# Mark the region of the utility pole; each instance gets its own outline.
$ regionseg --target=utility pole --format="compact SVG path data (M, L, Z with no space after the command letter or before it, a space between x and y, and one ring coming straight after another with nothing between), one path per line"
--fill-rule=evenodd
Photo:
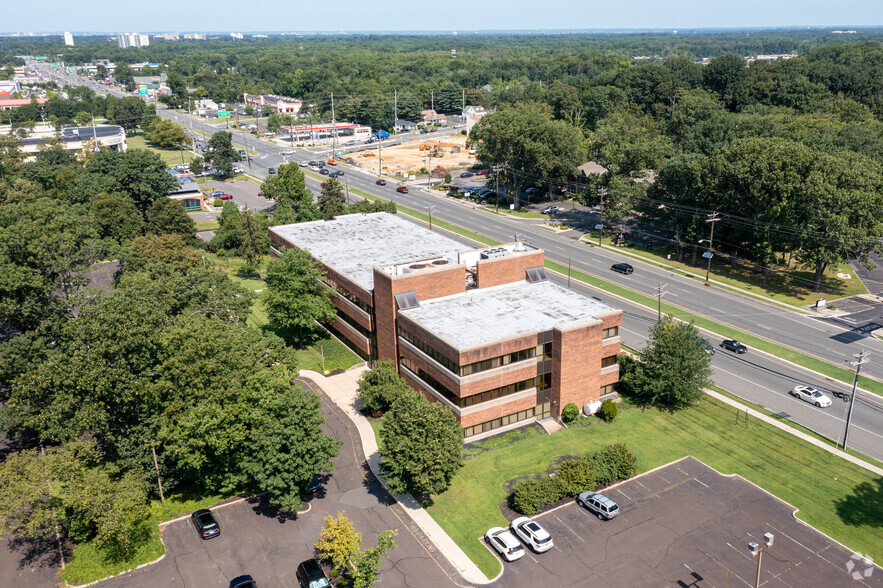
M714 228L715 224L720 218L719 214L716 211L708 215L706 222L710 222L711 226L708 250L707 251L707 270L705 280L707 283L709 280L710 268L711 260L713 256L711 252L713 247L713 240Z
M190 125L191 133L193 130L192 118L191 105L191 99L188 95L188 117ZM238 118L238 114L237 112L237 116Z
M499 164L494 166L495 176L495 198L496 212L499 213L499 203L500 199L499 192L499 174L500 168Z
M857 385L861 370L861 366L868 361L869 353L868 351L863 349L861 353L854 355L855 361L850 362L850 365L855 367L855 374L851 397L845 428L842 447L846 450L849 429L851 422L857 390Z
M665 289L667 286L667 284L659 284L657 287L658 312L658 322L661 322L661 301L662 297L666 294Z
M333 92L331 92L330 95L331 102L332 118L332 127L333 131L332 140L332 145L336 145L337 129L335 119L334 105Z
M431 91L431 109L434 113L434 91Z
M432 156L432 152L430 149L428 159L428 186L431 190L431 181L432 173L431 162Z
M158 467L157 456L156 458L155 448L151 447L153 459L157 476L158 486L162 504L164 505L164 498L160 474Z
M432 228L432 213L434 208L433 204L428 206L429 224L429 229L431 232Z
M462 89L462 103L461 114L461 118L465 123L465 89Z
M382 176L382 143L381 138L378 132L377 142L378 140L378 176Z
M348 177L345 177L346 193L347 206L351 205L350 204L350 199L348 187Z
M598 243L599 248L602 244L603 224L604 197L606 194L606 188L600 188L599 190L600 208L598 228L599 236Z

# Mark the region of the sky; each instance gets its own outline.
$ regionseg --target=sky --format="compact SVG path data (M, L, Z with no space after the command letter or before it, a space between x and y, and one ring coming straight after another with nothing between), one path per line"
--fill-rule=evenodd
M299 0L263 0L253 3L242 0L148 0L142 3L122 0L44 0L9 2L0 13L0 32L48 32L57 31L118 33L123 32L340 31L457 31L464 32L494 30L756 28L804 26L883 26L883 0L553 0L545 2L534 0L448 0L442 3L423 3L400 0L338 0L333 3Z

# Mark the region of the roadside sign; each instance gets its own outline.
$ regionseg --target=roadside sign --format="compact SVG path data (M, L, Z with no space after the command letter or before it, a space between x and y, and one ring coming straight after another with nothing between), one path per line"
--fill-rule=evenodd
M143 96L147 96L148 94L148 89L144 88L146 89L141 89L139 90L139 94Z
M222 110L218 112L218 118L230 118L231 116L231 111Z
M714 254L710 252L704 252L702 255L703 258L710 259L714 256Z
M600 230L604 228L603 224L598 224L593 227L597 230Z

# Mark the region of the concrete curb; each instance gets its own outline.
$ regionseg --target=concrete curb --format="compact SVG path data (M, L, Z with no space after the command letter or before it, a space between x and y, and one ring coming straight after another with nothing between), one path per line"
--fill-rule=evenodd
M300 375L317 383L322 389L347 415L357 428L369 468L381 483L386 487L386 483L380 472L380 457L373 429L367 419L360 413L361 403L356 394L357 381L363 372L369 369L363 365L336 376L325 376L312 370L301 370ZM421 529L465 580L474 584L487 584L491 582L483 573L441 527L410 494L392 494L408 515Z

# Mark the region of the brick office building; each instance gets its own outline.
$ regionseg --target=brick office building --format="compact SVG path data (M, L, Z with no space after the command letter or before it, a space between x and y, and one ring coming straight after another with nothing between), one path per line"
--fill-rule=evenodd
M393 359L408 383L431 399L444 403L457 415L467 438L515 427L547 417L558 417L563 406L572 402L579 407L613 393L619 375L616 357L620 349L621 311L548 281L543 269L544 251L519 242L477 249L392 214L345 215L332 220L273 227L269 229L274 256L291 247L307 250L325 267L327 285L336 291L333 300L339 315L328 327L366 359Z

